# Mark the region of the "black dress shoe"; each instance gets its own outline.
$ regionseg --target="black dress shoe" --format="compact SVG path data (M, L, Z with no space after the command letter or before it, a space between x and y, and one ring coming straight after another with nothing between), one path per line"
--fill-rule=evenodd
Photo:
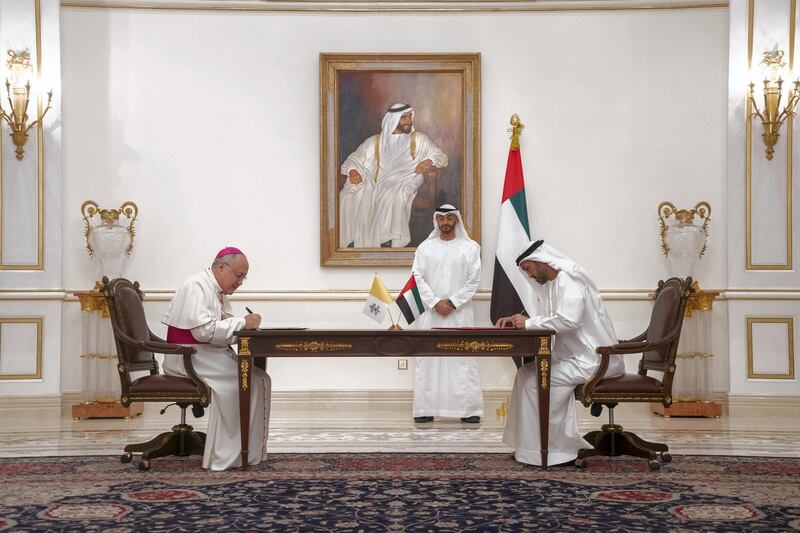
M466 423L480 423L480 416L474 415L473 416L461 418L461 422Z
M417 423L425 423L432 422L434 418L433 416L423 416L419 417L414 417L414 422Z

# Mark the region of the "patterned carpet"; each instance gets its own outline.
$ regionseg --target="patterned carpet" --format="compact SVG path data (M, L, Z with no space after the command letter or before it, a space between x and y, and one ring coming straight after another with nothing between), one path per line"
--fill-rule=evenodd
M519 465L506 454L336 454L272 454L268 462L248 471L210 472L201 470L199 457L154 459L150 472L140 472L131 464L121 464L116 457L75 457L0 459L0 531L283 531L381 531L402 532L465 531L579 531L583 533L615 531L749 531L771 532L800 530L800 458L769 458L702 456L677 456L659 472L650 472L644 460L616 458L593 458L584 472L567 466L545 470Z

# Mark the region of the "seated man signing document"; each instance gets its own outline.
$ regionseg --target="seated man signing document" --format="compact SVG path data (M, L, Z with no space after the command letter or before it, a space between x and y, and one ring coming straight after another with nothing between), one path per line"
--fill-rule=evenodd
M517 265L528 275L529 280L540 297L540 315L529 317L519 314L499 319L496 326L513 326L519 329L550 329L556 332L552 350L548 460L548 465L572 464L581 448L592 448L579 433L574 393L574 387L589 380L599 366L600 357L595 351L596 347L615 344L617 339L613 326L596 286L582 267L539 239L530 245L516 260ZM503 442L515 449L515 458L518 462L541 466L541 448L538 422L538 389L535 364L525 364L517 370ZM625 374L622 356L613 355L606 376L612 377Z
M236 342L234 331L244 329L258 329L262 318L256 314L234 317L231 306L226 296L238 289L246 278L249 266L246 256L237 248L227 246L217 254L210 267L188 278L178 289L162 322L168 326L167 342L190 345L197 349L192 361L195 370L212 390L207 433L203 459L203 469L223 470L233 467L241 467L241 448L237 357L230 345ZM266 458L266 446L270 408L271 382L269 375L255 367L252 375L249 447L249 464L254 465ZM187 376L180 356L166 355L163 367L166 374Z

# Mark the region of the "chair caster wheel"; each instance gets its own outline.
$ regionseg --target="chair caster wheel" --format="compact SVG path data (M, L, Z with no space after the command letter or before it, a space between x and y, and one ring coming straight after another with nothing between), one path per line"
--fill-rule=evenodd
M576 468L582 469L586 469L588 462L587 460L582 458L577 458L579 459L576 459L574 464Z
M125 463L129 463L131 462L133 458L132 453L128 452L127 452L120 457L120 462L124 464Z
M148 460L144 460L137 464L139 470L142 471L146 471L150 469L150 461Z
M662 453L660 458L662 463L670 463L672 460L672 458L670 454L665 452L666 453Z
M661 468L661 464L659 461L655 460L650 460L649 463L650 471L654 471L652 472L659 471Z

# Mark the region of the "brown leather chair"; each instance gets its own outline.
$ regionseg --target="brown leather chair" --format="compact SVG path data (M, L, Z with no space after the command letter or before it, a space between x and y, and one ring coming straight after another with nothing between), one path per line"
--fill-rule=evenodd
M659 402L668 408L672 402L672 384L676 368L675 361L686 305L691 292L691 277L685 279L673 278L659 282L655 295L655 301L648 328L636 337L611 346L597 347L596 352L601 355L600 367L587 383L575 387L576 398L582 401L583 405L592 408L593 416L599 416L603 405L609 409L609 423L602 426L601 430L587 433L584 437L595 448L580 450L575 464L579 467L586 467L586 458L597 455L613 456L628 455L649 459L650 470L660 470L661 464L671 462L667 445L645 441L632 432L626 431L614 422L614 407L621 402ZM637 373L610 378L603 377L608 367L611 354L642 354ZM662 372L663 376L659 378L647 375L649 371Z
M173 402L181 408L181 422L169 432L162 433L148 442L126 445L121 460L124 464L133 460L133 453L141 453L140 471L149 469L151 459L170 455L183 456L203 454L206 435L201 432L194 432L192 426L186 424L186 409L190 406L208 407L210 400L210 389L198 376L192 366L192 355L197 351L191 347L167 343L152 333L148 327L142 302L143 296L138 284L123 278L118 278L111 281L103 277L103 290L109 306L111 322L118 354L118 368L121 384L121 403L127 407L132 402ZM153 353L182 355L188 378L161 374ZM131 374L147 371L145 376L138 377Z

